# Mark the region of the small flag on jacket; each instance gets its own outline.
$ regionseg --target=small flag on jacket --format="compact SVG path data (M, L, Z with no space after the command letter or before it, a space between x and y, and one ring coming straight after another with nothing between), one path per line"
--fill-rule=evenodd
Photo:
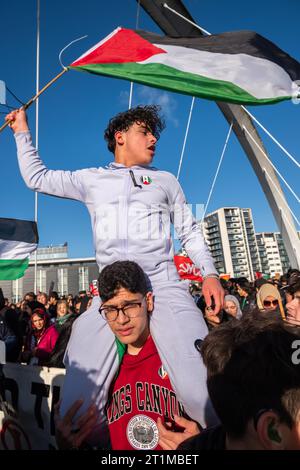
M28 266L30 254L37 248L38 240L38 234L36 222L14 219L0 218L0 280L14 280L23 276Z
M270 41L255 32L249 31L228 32L204 37L184 37L176 38L140 31L135 31L119 27L108 36L72 63L68 68L125 79L150 86L212 100L254 105L275 103L287 99L296 98L299 94L300 64Z

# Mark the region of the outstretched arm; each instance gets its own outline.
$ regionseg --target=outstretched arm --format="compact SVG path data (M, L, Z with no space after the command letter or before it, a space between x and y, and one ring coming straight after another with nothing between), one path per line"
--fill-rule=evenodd
M22 177L29 188L39 192L60 197L78 200L84 202L85 198L85 191L81 171L72 172L70 171L49 170L44 164L40 158L37 151L33 145L25 111L21 109L13 111L6 116L6 121L12 121L9 125L13 131L15 136L17 147L19 165Z

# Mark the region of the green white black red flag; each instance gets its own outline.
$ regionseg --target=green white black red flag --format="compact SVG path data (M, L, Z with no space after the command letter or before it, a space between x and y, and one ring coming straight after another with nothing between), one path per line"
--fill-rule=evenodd
M135 31L119 27L108 36L72 63L68 68L125 79L146 85L208 99L248 105L269 104L297 97L299 93L300 75L300 64L270 41L255 32L249 31L228 32L204 37L184 37L176 38L140 31Z
M37 248L38 240L38 234L36 222L14 219L0 218L0 280L14 280L23 276L28 266L30 254Z

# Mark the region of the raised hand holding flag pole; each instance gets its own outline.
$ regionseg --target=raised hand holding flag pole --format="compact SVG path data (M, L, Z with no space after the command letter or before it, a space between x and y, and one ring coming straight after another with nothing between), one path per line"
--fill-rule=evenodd
M33 104L44 91L45 91L54 83L66 72L70 70L62 64L61 57L62 53L71 45L80 40L88 36L83 36L81 37L76 39L72 41L66 46L62 49L59 55L59 60L63 70L58 74L51 80L32 98L24 105L22 107L23 110L25 110ZM6 120L5 124L0 127L0 132L6 127L14 122L10 119L6 119ZM1 80L0 82L0 104L1 102Z
M67 71L68 71L68 69L64 69L49 82L33 97L23 106L20 109L26 110L28 108L32 105L43 92L47 89L57 80ZM7 117L6 116L6 121L0 128L0 132L9 125L13 123L13 120L11 119L7 119Z

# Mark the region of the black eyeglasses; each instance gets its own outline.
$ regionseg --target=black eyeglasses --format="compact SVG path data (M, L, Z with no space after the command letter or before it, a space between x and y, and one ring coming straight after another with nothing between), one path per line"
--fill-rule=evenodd
M279 302L278 299L276 299L271 301L269 300L264 300L263 303L264 307L270 307L271 305L274 306L278 306Z
M102 316L107 322L112 322L116 321L119 315L119 312L122 311L123 315L130 319L139 316L141 308L144 299L140 302L134 302L128 303L122 307L106 306L102 306L99 308L99 312Z

